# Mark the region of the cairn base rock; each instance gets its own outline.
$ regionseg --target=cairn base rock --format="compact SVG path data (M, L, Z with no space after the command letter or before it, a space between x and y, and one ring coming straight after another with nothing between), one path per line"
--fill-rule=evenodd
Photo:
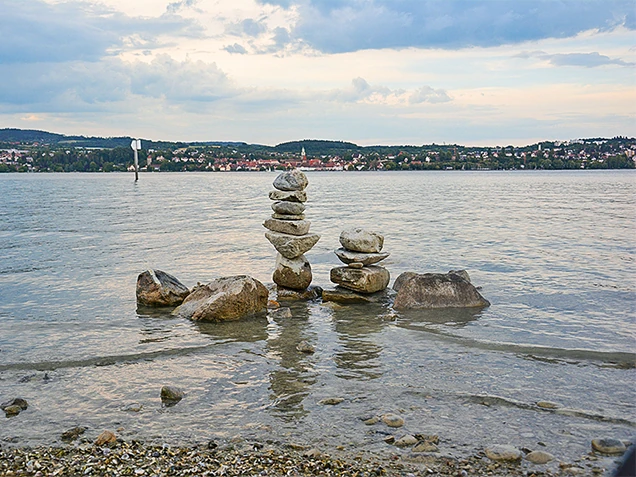
M273 276L273 281L278 285L287 288L298 290L305 290L310 284L312 280L311 266L303 254L293 259L287 259L279 253L276 260L276 267Z
M363 293L374 293L383 290L388 286L390 279L390 275L388 270L379 266L372 265L359 269L348 267L338 267L331 269L330 276L330 280L344 288Z

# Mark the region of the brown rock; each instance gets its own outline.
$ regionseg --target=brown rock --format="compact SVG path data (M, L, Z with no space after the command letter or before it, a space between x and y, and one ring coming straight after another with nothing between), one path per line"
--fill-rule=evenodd
M283 301L311 300L321 297L323 291L321 287L317 286L311 286L304 290L296 290L284 288L279 286L276 291L278 300Z
M190 291L175 277L160 270L154 270L150 269L142 273L138 276L136 289L137 301L139 304L147 306L176 306L182 303L185 298L189 295Z
M115 442L116 442L117 438L115 434L111 432L106 430L101 433L96 440L95 443L96 446L103 446L111 444Z
M282 255L278 253L276 261L276 267L273 276L273 281L278 285L286 288L302 290L306 289L310 284L312 280L312 274L311 267L304 255L291 259L286 258Z
M260 312L265 310L268 302L268 290L260 281L245 275L220 278L205 285L196 287L181 305L173 311L173 315L187 318L197 321L223 321L236 320L248 315Z
M401 282L394 304L394 308L400 310L406 309L429 308L475 307L483 307L491 305L488 301L480 295L474 286L459 275L453 273L449 274L438 274L428 273L426 274L418 274L406 280Z
M281 201L298 202L303 203L307 201L307 196L305 191L285 191L275 190L269 192L269 199L276 201Z
M307 234L309 231L311 222L306 220L289 220L271 219L267 219L263 224L264 227L272 231L292 235L301 236Z
M374 293L386 288L390 280L390 274L385 268L378 266L372 265L361 269L357 269L348 267L338 267L331 269L330 276L330 280L342 287L363 293Z

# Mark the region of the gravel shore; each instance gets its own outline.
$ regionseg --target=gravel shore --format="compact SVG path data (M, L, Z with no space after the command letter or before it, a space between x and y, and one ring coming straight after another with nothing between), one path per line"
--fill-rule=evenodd
M134 441L125 443L119 440L101 448L93 443L86 443L55 447L8 447L0 449L0 475L7 477L20 476L44 477L49 476L256 476L401 476L405 477L424 476L466 477L471 476L525 476L585 475L596 476L607 472L593 462L570 465L561 464L556 470L546 469L529 469L520 463L508 462L493 462L481 453L463 459L427 454L423 454L405 459L397 455L385 458L372 455L360 455L348 457L330 456L313 449L274 448L255 443L245 445L238 449L231 446L220 448L213 442L201 446L180 447L149 445Z

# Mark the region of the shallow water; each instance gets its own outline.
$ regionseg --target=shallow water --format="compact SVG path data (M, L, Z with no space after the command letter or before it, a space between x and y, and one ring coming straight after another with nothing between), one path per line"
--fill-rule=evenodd
M271 213L268 195L275 173L144 173L136 185L129 174L74 174L0 175L0 400L21 396L31 404L28 411L1 423L0 438L21 444L58 443L61 432L75 425L86 425L93 434L116 427L124 438L189 443L234 436L385 453L398 451L381 440L391 429L383 425L365 426L359 418L394 411L406 419L405 432L440 435L442 453L464 454L494 442L536 449L540 441L561 460L588 453L590 439L606 435L628 440L635 432L635 299L636 174L630 171L560 171L556 172L309 173L307 218L322 239L307 255L314 271L314 285L329 286L329 269L339 264L334 252L341 229L357 225L384 233L389 257L384 263L395 279L403 271L436 272L466 268L492 306L480 311L395 312L387 305L336 306L315 302L291 304L293 318L280 320L264 315L233 323L200 324L173 318L167 312L136 309L135 277L147 267L171 272L188 286L224 275L249 274L269 284L276 254L263 234L262 221ZM161 408L158 389L166 383L185 388L187 397L175 407ZM307 356L294 349L301 339L314 344L317 353ZM534 404L543 399L559 404L558 412L538 409ZM324 397L345 397L338 407L318 404ZM140 413L121 411L122 406L136 401L144 406Z

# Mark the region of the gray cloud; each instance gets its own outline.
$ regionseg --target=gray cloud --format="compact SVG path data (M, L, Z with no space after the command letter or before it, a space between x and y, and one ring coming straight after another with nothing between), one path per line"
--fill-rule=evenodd
M636 66L636 63L628 62L618 59L614 59L604 55L599 54L598 52L584 53L550 54L541 51L522 52L514 56L520 58L535 58L544 61L546 61L555 66L574 66L591 68L596 67L610 65L614 65L631 67Z
M232 44L234 45L228 45L223 48L226 51L232 54L246 54L247 50L241 45L237 43Z
M181 10L188 8L193 7L200 1L198 0L182 0L170 3L165 9L169 13L176 13Z
M439 103L452 101L452 99L446 91L441 89L434 89L427 85L421 87L415 90L394 89L381 85L371 85L364 78L358 77L353 79L349 88L333 90L322 96L329 101L346 102L362 102L367 101L391 104L404 104Z
M296 6L301 18L292 31L292 38L322 52L333 53L382 48L426 47L453 49L472 46L489 47L547 38L566 38L590 29L608 30L620 25L633 29L636 25L633 0L525 0L505 1L483 0L260 0L261 2L288 8Z
M243 20L239 22L231 23L226 26L226 33L238 36L257 37L267 31L267 27L262 20L256 20L248 18Z
M158 36L165 34L172 34L190 37L203 35L203 29L194 22L173 14L166 14L158 18L144 19L130 17L100 5L77 1L55 4L49 4L40 0L5 0L0 3L0 16L3 20L0 24L0 63L58 62L73 61L93 61L121 50L133 47L150 49L159 46Z

